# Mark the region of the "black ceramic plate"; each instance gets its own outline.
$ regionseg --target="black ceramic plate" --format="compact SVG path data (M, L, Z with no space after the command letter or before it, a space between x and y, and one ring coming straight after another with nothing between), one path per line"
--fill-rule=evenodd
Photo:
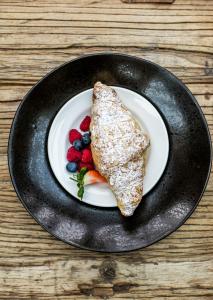
M205 119L195 99L186 87L173 75L165 69L151 62L134 57L118 54L96 54L82 57L67 63L61 66L46 76L28 92L17 111L11 130L8 149L10 173L14 187L23 205L36 220L41 225L51 234L67 243L87 249L110 252L127 251L145 247L163 238L178 228L191 214L199 202L207 183L211 166L211 145L209 133ZM47 142L48 132L52 121L58 110L73 96L84 90L92 87L98 79L109 85L118 85L132 90L147 97L162 115L167 126L170 145L170 153L167 166L161 179L152 191L146 195L133 216L128 218L122 217L116 208L99 208L84 204L77 200L65 191L57 181L52 172L47 158Z

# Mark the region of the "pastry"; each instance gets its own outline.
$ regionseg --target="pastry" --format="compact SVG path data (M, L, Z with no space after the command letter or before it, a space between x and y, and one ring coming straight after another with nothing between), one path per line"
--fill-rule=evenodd
M105 177L116 198L118 207L124 216L131 216L136 208L139 204L142 198L143 192L144 166L144 152L149 144L149 139L147 135L134 118L132 114L123 104L119 98L115 90L110 87L99 82L94 85L93 95L92 114L92 118L90 126L91 134L91 149L95 165L100 174Z

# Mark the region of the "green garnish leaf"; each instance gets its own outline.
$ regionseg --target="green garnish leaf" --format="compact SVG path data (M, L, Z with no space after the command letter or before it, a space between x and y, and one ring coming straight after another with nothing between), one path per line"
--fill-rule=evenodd
M86 167L83 167L80 171L78 175L77 175L80 181L82 181L84 177L85 173L86 175L87 169Z
M80 173L78 173L76 177L77 177L77 181L80 181L81 177Z
M85 167L83 167L80 171L81 174L85 175L87 171L87 168Z
M80 199L82 200L84 192L84 188L85 187L81 186L78 191L78 194L77 194Z
M70 177L70 179L76 182L78 182L78 180L73 177Z
M76 182L77 182L78 192L77 194L80 199L82 200L84 193L84 177L88 170L86 167L83 167L80 171L79 173L73 175L73 177L70 177L70 179Z

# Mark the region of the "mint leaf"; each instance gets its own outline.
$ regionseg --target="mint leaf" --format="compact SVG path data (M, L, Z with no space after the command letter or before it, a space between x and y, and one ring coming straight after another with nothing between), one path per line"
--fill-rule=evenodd
M70 179L76 182L78 182L78 180L76 178L70 177Z
M80 172L81 174L85 175L87 171L87 167L83 167Z
M83 167L80 171L80 172L75 175L71 178L69 178L77 182L78 192L77 194L80 199L82 200L84 193L84 177L88 170L86 167Z
M81 176L79 172L76 177L77 177L77 181L80 181L81 180Z
M86 174L87 170L86 166L85 168L84 166L80 171L79 175L78 173L79 177L79 181L83 181L84 175Z
M78 191L78 194L77 194L80 199L82 200L84 192L84 188L85 187L81 186Z

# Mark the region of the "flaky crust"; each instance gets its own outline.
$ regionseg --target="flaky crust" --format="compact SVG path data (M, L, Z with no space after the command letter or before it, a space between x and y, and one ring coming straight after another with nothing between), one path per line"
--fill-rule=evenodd
M98 170L107 180L116 198L119 209L124 216L131 216L142 199L143 191L144 165L144 161L143 154L149 143L149 140L147 136L142 130L132 115L122 103L114 89L99 82L94 85L93 95L92 118L90 127L91 133L91 148L95 165Z

